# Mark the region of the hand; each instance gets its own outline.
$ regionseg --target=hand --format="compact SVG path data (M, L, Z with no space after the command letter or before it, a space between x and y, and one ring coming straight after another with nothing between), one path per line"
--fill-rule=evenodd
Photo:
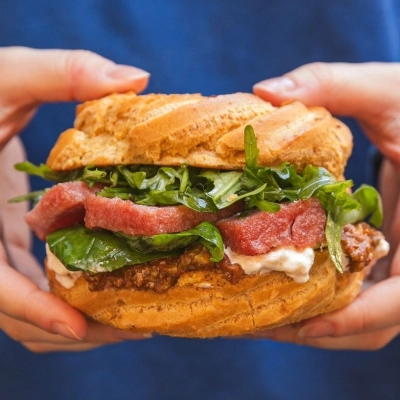
M289 100L297 99L309 106L324 106L334 114L340 116L350 116L356 118L366 134L385 157L381 172L380 186L385 214L383 231L391 246L390 254L374 267L375 271L387 270L384 279L364 290L351 305L330 314L316 317L298 324L279 328L257 334L258 337L268 337L274 340L297 343L326 348L345 349L378 349L384 346L400 333L400 141L400 64L371 63L361 64L332 64L316 63L301 67L281 77L260 82L254 86L254 92L260 97L277 105ZM381 268L386 264L388 268Z
M13 204L8 203L8 199L29 191L27 178L13 169L14 162L24 160L24 152L20 140L15 136L29 121L41 103L53 101L85 101L102 96L111 92L140 91L146 87L149 77L147 72L133 67L118 65L95 54L85 51L35 50L24 48L0 48L0 150L0 169L2 176L0 183L0 209L2 221L2 237L3 241L0 245L0 329L15 340L20 342L29 349L36 352L59 351L76 351L89 349L108 343L113 343L126 339L138 339L144 336L120 331L88 320L78 311L48 292L47 280L42 269L30 251L31 243L29 230L23 219L28 207L24 203Z

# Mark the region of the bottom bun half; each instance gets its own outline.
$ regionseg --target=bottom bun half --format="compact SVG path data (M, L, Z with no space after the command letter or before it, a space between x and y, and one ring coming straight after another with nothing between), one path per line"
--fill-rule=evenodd
M242 335L300 321L322 313L330 312L345 306L355 298L361 289L364 272L338 274L326 251L316 253L315 261L310 273L310 278L306 283L298 284L281 272L247 276L236 284L231 284L216 272L198 271L182 275L175 286L160 294L148 290L108 289L96 292L90 291L84 278L80 276L71 289L66 289L55 278L55 273L51 270L47 270L51 292L96 321L124 330L140 333L154 333L171 336L201 338Z

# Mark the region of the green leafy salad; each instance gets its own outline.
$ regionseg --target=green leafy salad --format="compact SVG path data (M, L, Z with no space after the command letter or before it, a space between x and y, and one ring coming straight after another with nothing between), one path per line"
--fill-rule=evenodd
M372 225L380 228L383 217L379 193L371 186L363 185L351 195L348 189L354 185L351 180L339 181L324 168L309 165L299 174L294 165L287 163L274 167L264 167L257 164L259 151L253 128L247 125L244 133L246 166L243 171L204 170L184 165L177 167L164 167L143 165L100 167L90 165L84 168L66 172L56 172L43 164L36 166L29 162L17 163L15 169L59 183L70 181L84 181L90 186L99 183L105 185L96 195L111 198L116 197L142 205L154 206L183 205L199 212L215 212L239 201L244 203L242 217L255 208L268 212L279 212L281 202L290 202L316 197L327 214L326 234L327 244L331 260L339 271L343 273L341 238L343 224L361 222L367 218ZM107 231L90 230L81 225L77 225L61 229L49 234L46 239L53 254L70 270L81 270L89 272L105 272L166 257L182 254L187 246L199 242L207 248L214 262L222 261L224 253L224 245L218 229L210 222L203 222L193 229L177 233L161 234L153 236L133 236ZM48 189L15 198L10 201L32 200L35 204Z

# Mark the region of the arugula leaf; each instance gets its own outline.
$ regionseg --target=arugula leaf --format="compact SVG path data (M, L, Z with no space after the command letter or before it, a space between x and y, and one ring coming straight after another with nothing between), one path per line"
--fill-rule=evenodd
M138 171L134 172L129 170L129 168L125 166L121 165L117 166L117 171L122 174L122 175L126 180L130 187L135 188L139 188L141 185L146 176L146 172L142 171Z
M302 174L304 178L304 183L301 187L298 195L299 199L306 199L312 197L317 190L327 185L332 184L336 182L336 178L330 173L325 169L320 167L318 168L307 165Z
M82 174L81 179L88 183L92 184L96 182L102 182L107 183L107 182L112 179L107 179L108 174L107 171L100 169L96 168L96 166L91 164L85 167ZM114 180L115 182L115 177Z
M44 164L37 166L32 163L28 161L17 163L13 166L16 170L27 173L31 175L38 176L44 179L59 183L59 182L63 182L72 181L80 178L82 174L82 170L74 170L63 172L54 171L50 168Z
M182 204L196 211L203 212L216 212L218 209L211 199L201 191L196 189L182 193L177 190L164 191L160 190L153 190L146 194L141 198L139 197L135 198L136 203L142 205L173 205Z
M198 176L205 178L210 182L212 182L213 186L212 190L206 192L207 196L211 198L217 209L221 209L226 207L232 204L240 199L237 193L241 188L240 180L243 175L242 171L221 172L208 170Z
M341 213L339 208L335 208L328 212L325 232L327 243L329 255L331 260L339 272L343 273L342 258L343 251L341 244L341 239L343 224L343 215Z
M132 192L130 188L120 187L104 187L102 190L96 193L98 197L99 196L109 198L113 198L117 197L124 200L128 200L132 199Z
M246 167L250 169L255 168L257 165L259 150L257 144L257 140L253 129L251 125L246 125L244 132L244 137L245 157Z
M254 199L251 204L252 205L247 208L251 208L251 206L257 207L259 210L274 213L274 212L278 212L280 209L280 205L277 203L273 202L255 198Z
M116 234L118 236L124 239L128 245L135 250L145 254L153 252L164 252L184 248L198 241L207 248L211 255L211 261L218 262L222 260L224 256L224 247L222 238L217 228L209 222L203 222L193 229L176 233L160 234L152 236L131 236L120 233Z
M350 211L345 214L345 219L347 223L353 223L365 220L369 216L369 222L376 227L380 228L383 222L383 211L381 199L379 193L375 188L368 185L362 185L353 193L352 198L360 204L360 208L351 212Z
M16 203L24 201L32 201L34 207L40 200L47 190L46 189L44 190L34 191L27 194L15 197L8 200L8 202L12 203Z
M46 237L46 239L51 251L64 265L68 270L75 271L81 270L86 272L95 273L112 271L130 265L140 264L157 259L179 255L180 251L170 252L156 252L148 254L144 254L135 250L122 239L107 231L96 231L88 229L81 225L77 225L70 227L61 229L53 232Z

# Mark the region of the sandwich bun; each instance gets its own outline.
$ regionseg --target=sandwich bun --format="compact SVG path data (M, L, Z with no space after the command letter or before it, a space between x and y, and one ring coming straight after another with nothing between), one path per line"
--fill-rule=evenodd
M94 292L89 290L88 284L82 276L78 278L72 288L67 289L56 279L54 271L47 268L51 291L71 305L97 321L115 328L140 333L154 333L171 336L201 338L244 335L261 330L298 322L316 315L336 310L350 303L358 294L361 288L364 272L338 274L329 257L327 250L320 252L316 252L314 264L310 272L310 278L307 282L299 284L282 272L275 272L246 276L233 286L218 273L198 271L184 274L175 285L162 294L150 290L142 291L126 289L109 289Z
M324 167L338 178L342 176L352 149L352 135L348 128L322 107L308 107L297 101L276 108L252 94L244 93L206 97L195 94L181 95L152 94L140 96L131 93L110 95L99 100L90 101L78 106L75 127L63 132L49 155L47 165L54 170L63 171L92 165L147 164L177 166L185 164L195 167L215 169L234 170L243 169L245 165L243 134L245 125L253 125L259 149L258 165L275 166L285 162L294 163L300 172L308 164Z
M175 166L185 164L196 167L230 170L239 170L245 167L243 132L246 125L253 125L259 150L258 165L275 167L283 162L293 163L300 172L309 164L325 168L341 180L352 148L352 135L346 126L321 107L308 107L297 101L275 107L251 94L243 93L206 97L197 94L177 95L153 94L138 96L133 93L111 95L101 99L87 102L78 107L74 127L62 133L49 156L46 164L54 170L65 171L90 165L147 164ZM47 268L51 291L93 319L116 328L141 333L155 333L184 337L208 337L241 335L292 323L340 308L351 302L359 293L364 275L363 271L338 273L326 250L316 250L314 264L308 282L299 284L282 272L273 272L266 274L247 275L236 284L232 284L214 271L197 271L184 273L175 285L162 294L149 290L109 289L90 292L88 284L81 275L71 288L67 288L58 281L52 268Z

